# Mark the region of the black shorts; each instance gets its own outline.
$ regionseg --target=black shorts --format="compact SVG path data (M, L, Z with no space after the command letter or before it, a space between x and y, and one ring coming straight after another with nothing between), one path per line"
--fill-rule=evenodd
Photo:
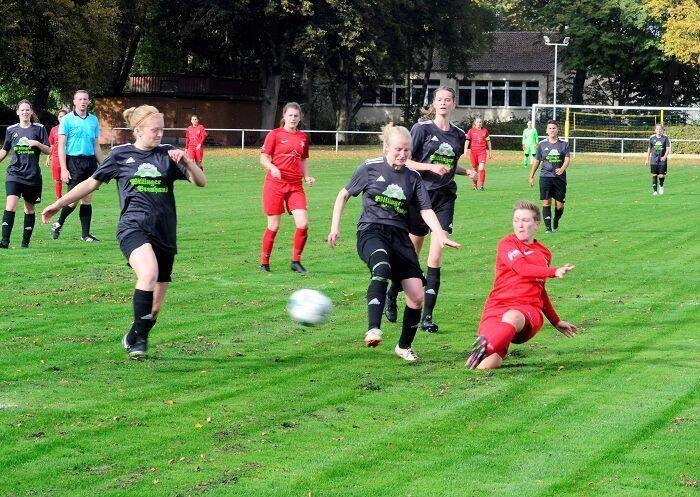
M376 224L372 224L367 228L357 232L357 251L362 261L371 269L369 258L377 250L382 249L387 252L392 273L392 279L395 283L399 283L403 280L411 278L419 278L425 282L415 249L406 231L395 226Z
M157 245L152 243L148 236L144 233L139 231L133 231L123 235L119 240L119 245L122 252L128 261L131 254L134 250L147 243L151 244L154 253L157 261L159 274L157 280L159 282L172 282L172 273L175 257L174 253L162 250Z
M566 193L567 187L566 180L560 177L540 177L539 186L540 184L540 200L545 200L553 198L557 201L563 203L565 202Z
M95 156L67 156L66 159L68 172L70 173L71 178L67 184L69 190L92 175L97 170L97 161Z
M667 174L667 164L665 161L664 163L654 164L650 164L651 174L663 174L663 175Z
M13 181L6 181L6 195L9 196L11 195L23 198L26 203L33 204L37 204L41 202L42 186L40 185L28 185Z
M445 232L452 233L455 204L457 198L456 193L448 189L442 188L443 189L429 190L429 196L431 201L432 207L440 224ZM420 212L410 208L409 213L409 232L415 236L426 236L430 230L420 214Z

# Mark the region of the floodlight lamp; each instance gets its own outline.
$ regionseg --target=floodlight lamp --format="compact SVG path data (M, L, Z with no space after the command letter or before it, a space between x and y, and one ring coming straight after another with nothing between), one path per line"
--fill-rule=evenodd
M563 45L567 46L568 45L570 41L570 37L565 37L563 40Z
M545 43L548 44L550 43L550 38L548 36L544 35L543 38Z

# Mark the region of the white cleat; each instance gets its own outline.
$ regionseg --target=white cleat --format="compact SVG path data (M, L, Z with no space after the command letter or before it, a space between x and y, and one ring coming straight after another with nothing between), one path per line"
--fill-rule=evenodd
M394 351L397 356L409 362L414 362L420 359L419 358L413 349L410 347L406 349L400 348L398 344L397 344Z
M382 331L378 328L372 328L366 332L364 342L367 347L378 347L381 343L382 335Z
M658 189L658 193L659 195L663 195L664 193L664 187L662 186L661 185Z
M658 194L658 193L655 189L652 194L653 196L657 196Z

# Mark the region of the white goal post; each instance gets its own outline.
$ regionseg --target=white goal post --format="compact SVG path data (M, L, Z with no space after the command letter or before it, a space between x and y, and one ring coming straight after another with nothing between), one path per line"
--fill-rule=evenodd
M607 106L585 105L556 105L561 138L569 141L572 154L581 153L617 154L622 158L630 154L644 154L647 150L649 137L654 134L655 124L664 124L665 132L671 139L673 154L700 154L700 107ZM533 104L531 111L531 120L540 131L540 136L544 136L546 124L554 114L555 106L551 104Z

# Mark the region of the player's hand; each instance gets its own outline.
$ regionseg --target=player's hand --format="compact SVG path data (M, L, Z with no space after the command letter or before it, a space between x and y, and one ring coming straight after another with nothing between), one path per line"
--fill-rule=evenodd
M438 236L438 242L443 249L446 246L457 249L458 249L462 246L458 242L451 240L448 236L443 233L437 233L433 232L430 236Z
M308 176L304 178L305 181L308 186L313 186L313 185L315 182L316 181L314 177Z
M70 183L68 182L72 179L71 175L67 169L61 169L61 181L64 183Z
M41 214L42 223L47 224L51 222L51 218L57 213L60 208L54 203L52 203L43 210Z
M171 149L167 151L167 152L169 156L174 162L179 164L185 156L185 152L179 149Z
M557 330L563 334L568 337L573 337L577 335L578 330L577 326L571 323L561 320L555 325Z
M437 164L431 164L431 169L430 167L431 172L432 172L441 176L449 172L449 169L444 166L445 165Z
M271 176L276 179L280 179L282 178L280 170L275 166L273 165L268 169L269 171Z
M565 171L565 169L561 167L560 168L556 168L554 171L557 176L562 175Z
M39 147L40 143L39 141L32 139L28 139L26 142L27 145L31 147Z
M555 271L555 276L559 278L563 278L566 273L571 270L575 269L575 265L568 263L567 263L562 266L557 268Z
M529 177L529 183L530 187L533 187L535 182L535 181L534 177Z
M199 144L195 147L196 150L200 150L202 146L203 145Z
M327 242L328 246L332 248L333 247L337 244L338 239L340 238L340 234L339 231L331 231L328 236L327 238Z
M468 169L466 170L466 174L470 179L471 180L477 180L478 178L478 172L474 170L470 169Z

